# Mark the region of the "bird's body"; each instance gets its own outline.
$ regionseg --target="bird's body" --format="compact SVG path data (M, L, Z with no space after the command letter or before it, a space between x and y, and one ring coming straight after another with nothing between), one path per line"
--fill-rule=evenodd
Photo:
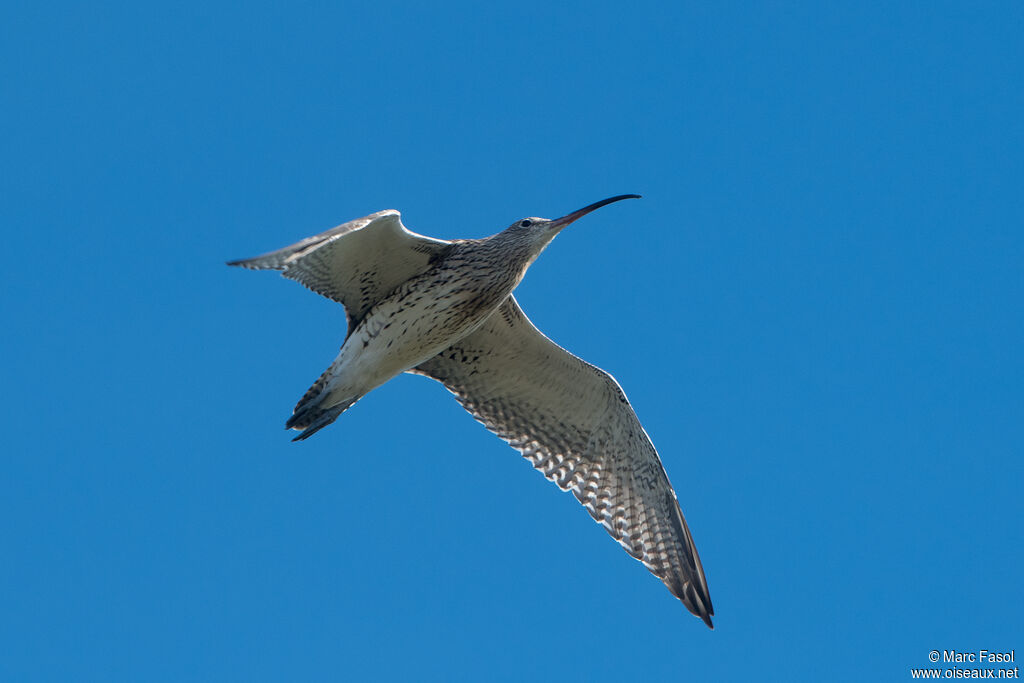
M408 280L373 306L347 337L336 359L322 378L314 393L303 398L287 425L304 430L297 439L306 438L327 424L319 421L319 411L347 407L374 388L430 359L480 326L511 293L525 273L530 257L529 250L503 232L485 239L453 241L436 254L425 272Z
M436 241L405 230L397 211L382 211L263 256L229 263L255 269L275 269L345 306L350 328L337 358L300 400L285 426L302 431L296 439L305 439L332 422L363 395L405 371L440 380L477 419L516 448L561 489L570 491L628 552L644 562L689 609L711 626L712 609L699 557L657 454L615 379L550 342L525 317L512 294L533 261L561 229L590 211L633 194L601 201L555 221L534 218L520 220L501 233L479 240Z

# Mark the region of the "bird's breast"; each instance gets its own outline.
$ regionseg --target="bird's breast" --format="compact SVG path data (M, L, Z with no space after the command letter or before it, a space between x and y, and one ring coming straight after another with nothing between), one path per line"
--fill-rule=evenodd
M513 289L515 282L507 282L496 273L466 273L456 269L442 267L406 282L390 296L373 307L346 340L342 350L346 363L366 377L375 386L427 360L479 327Z

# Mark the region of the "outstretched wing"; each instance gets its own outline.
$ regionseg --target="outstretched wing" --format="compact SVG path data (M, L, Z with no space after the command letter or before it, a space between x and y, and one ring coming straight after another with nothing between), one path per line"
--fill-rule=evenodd
M313 291L342 304L347 311L350 332L373 305L390 294L402 283L426 271L433 260L443 253L450 243L416 234L404 228L397 210L385 210L351 221L287 247L254 258L231 261L227 265L259 270L264 269L280 270L285 277L295 280Z
M654 447L617 382L607 373L581 360L548 339L528 319L511 295L481 328L410 372L426 375L443 383L476 419L523 454L540 471L563 490L570 490L589 512L632 556L642 561L688 609L711 627L713 609L699 556L673 490Z

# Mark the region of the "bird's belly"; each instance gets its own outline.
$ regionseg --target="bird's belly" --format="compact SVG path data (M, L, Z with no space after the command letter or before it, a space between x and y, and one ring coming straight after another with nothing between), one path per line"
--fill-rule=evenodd
M500 291L471 289L446 282L411 283L372 308L346 341L342 349L345 370L361 378L367 392L397 375L424 362L479 327L508 294Z

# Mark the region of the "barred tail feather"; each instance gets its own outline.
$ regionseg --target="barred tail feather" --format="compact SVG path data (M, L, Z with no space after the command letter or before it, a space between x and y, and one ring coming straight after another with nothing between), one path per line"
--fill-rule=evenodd
M334 364L318 378L297 403L285 425L286 429L295 429L302 432L292 441L303 440L330 424L343 412L357 401L363 395L339 385Z

